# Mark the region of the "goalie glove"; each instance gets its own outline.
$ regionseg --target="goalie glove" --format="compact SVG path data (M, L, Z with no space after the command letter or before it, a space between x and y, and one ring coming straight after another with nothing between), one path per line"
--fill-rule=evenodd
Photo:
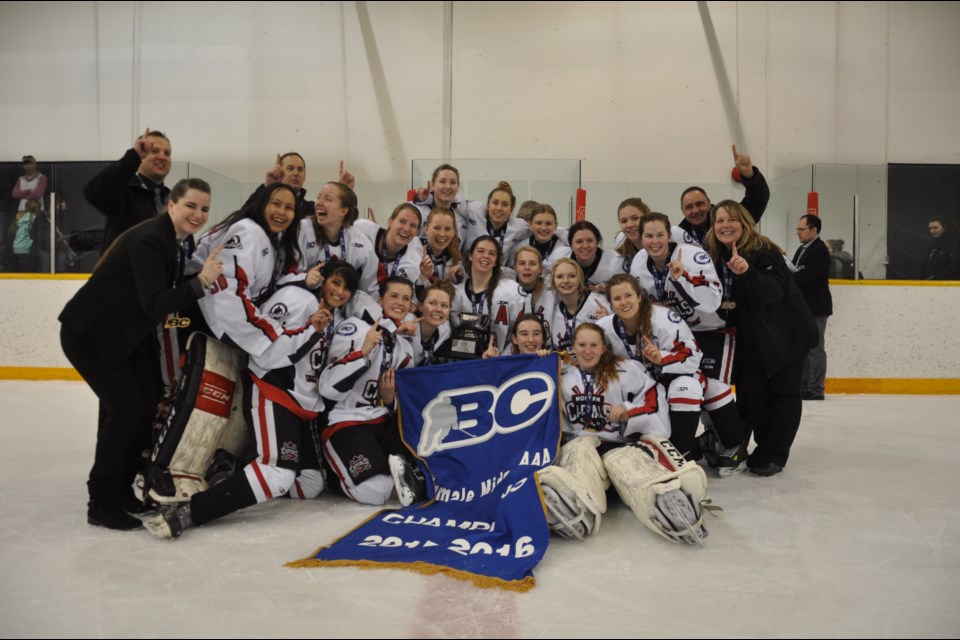
M600 443L599 438L595 435L581 435L565 443L561 448L557 461L557 465L569 472L578 480L601 513L605 513L607 508L606 491L610 484L610 480L606 469L597 449Z
M601 520L601 512L578 479L565 469L554 465L540 470L537 474L544 504L546 508L549 526L551 530L566 538L581 540L588 536L597 534Z
M686 461L681 453L663 436L643 435L639 441L607 452L602 458L613 484L620 496L645 526L667 540L702 545L708 534L703 522L703 511L719 510L711 506L707 494L707 481L703 470L694 463Z

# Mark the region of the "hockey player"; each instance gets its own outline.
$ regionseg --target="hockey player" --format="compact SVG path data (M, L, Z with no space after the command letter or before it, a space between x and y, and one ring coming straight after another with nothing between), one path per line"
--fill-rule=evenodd
M550 353L546 341L548 334L541 317L532 313L524 313L513 325L510 336L512 346L501 355L530 354L544 356Z
M601 514L606 511L605 489L611 481L621 498L647 527L667 539L700 544L707 534L701 523L701 506L706 498L706 480L701 469L693 463L686 463L667 438L670 432L663 389L634 361L616 357L607 349L603 329L587 322L576 329L573 348L577 364L563 366L560 378L563 418L564 443L556 464L539 473L539 478L552 529L565 536L579 539L597 533Z
M211 294L200 300L200 309L214 336L229 346L234 346L252 356L259 356L284 333L283 327L260 310L259 305L273 293L277 281L284 272L295 270L299 259L295 233L289 233L295 215L296 193L290 186L275 183L262 191L250 208L239 210L204 235L191 261L191 265L203 260L212 246L224 245L220 257L224 264L223 273L211 287Z
M573 224L568 231L569 249L559 249L554 252L556 259L563 258L574 258L583 271L590 289L594 291L602 291L606 281L615 274L629 271L629 262L625 267L624 258L615 251L602 250L602 236L598 228L590 222L585 220Z
M543 277L544 269L544 261L540 252L531 245L522 245L515 250L514 261L519 293L523 301L523 313L534 313L543 319L549 329L549 324L546 320L546 316L552 316L556 304L554 290L546 284ZM549 339L549 330L545 336Z
M321 434L324 452L346 495L363 504L382 505L390 498L393 488L387 455L404 451L396 423L395 410L396 391L395 370L414 366L415 356L413 346L408 338L396 334L397 326L402 323L410 307L413 295L413 285L403 277L391 276L381 285L380 305L383 315L371 324L353 316L338 327L329 352L330 363L320 378L320 395L337 402L329 416L329 425Z
M372 243L378 262L378 284L382 284L388 277L398 276L421 285L425 284L420 275L423 256L423 244L419 241L413 242L418 236L422 221L421 211L407 202L397 206L389 217L386 230L381 228L370 220L359 220L356 227L365 233Z
M561 258L555 262L550 276L551 286L556 302L548 320L548 325L551 331L550 342L553 348L560 351L569 351L572 347L574 333L577 325L587 322L596 322L608 313L603 296L588 289L583 271L577 261L567 258Z
M530 227L523 221L511 217L517 199L509 183L500 181L496 187L489 192L485 212L471 211L469 215L466 242L470 247L476 239L485 236L490 236L499 244L504 261L502 266L512 268L513 264L513 248L530 237Z
M517 283L502 277L502 254L500 245L491 236L480 236L472 242L467 258L467 279L456 287L456 295L451 310L455 312L485 315L489 318L491 332L494 337L494 346L501 352L507 345L510 326L513 320L521 314L522 300L517 291ZM453 321L455 326L460 324L459 316L454 314Z
M345 183L328 182L320 190L313 215L300 220L298 230L298 244L301 254L299 269L305 272L316 266L337 259L350 263L360 275L360 289L375 298L379 295L377 278L378 262L371 240L363 233L353 226L358 217L357 196Z
M735 340L733 331L727 330L717 311L721 303L722 287L710 256L696 245L679 245L671 241L670 219L662 213L650 213L641 218L643 249L634 259L630 272L644 292L653 300L671 307L687 323L703 353L699 369L707 379L702 407L710 416L715 432L709 428L701 446L708 463L718 468L723 476L743 469L746 453L745 432L735 405L730 385ZM682 442L678 444L684 452L689 451ZM695 450L691 457L698 457Z
M553 207L547 204L538 204L532 209L529 223L531 232L527 245L536 249L541 255L545 272L549 272L554 261L558 258L561 250L569 247L567 241L568 235L566 229L559 229L557 216Z
M665 307L651 304L649 298L643 295L637 282L630 274L617 274L607 282L607 295L614 314L603 318L597 324L604 330L606 339L614 355L636 361L647 369L648 374L665 388L668 401L672 443L682 452L688 452L694 447L703 396L703 377L698 370L701 353L688 327L676 312Z
M205 524L240 509L286 495L300 499L310 499L322 493L324 483L314 421L325 408L318 387L318 377L325 366L334 326L344 321L342 308L358 288L358 276L354 268L345 262L332 261L323 268L324 281L317 296L306 288L294 285L283 287L267 300L261 311L285 328L284 335L259 355L250 358L247 373L243 376L245 405L244 412L250 440L256 443L257 457L245 466L242 473L232 475L207 490L194 494L188 502L143 521L148 530L157 537L176 538L187 528Z
M420 281L434 283L445 279L455 284L463 279L464 271L461 262L460 241L457 235L457 225L455 213L445 209L434 209L427 215L422 242L424 255L420 265Z
M450 310L455 294L455 290L452 284L447 280L440 280L424 290L422 300L419 305L420 320L417 324L417 336L413 343L417 366L426 366L439 363L436 357L437 350L451 338L451 329L449 323Z
M467 247L467 230L471 216L480 216L486 213L483 203L459 198L460 178L459 171L450 164L442 164L435 169L426 188L419 189L412 204L420 210L423 216L427 216L433 208L451 210L456 217L456 227L462 253Z

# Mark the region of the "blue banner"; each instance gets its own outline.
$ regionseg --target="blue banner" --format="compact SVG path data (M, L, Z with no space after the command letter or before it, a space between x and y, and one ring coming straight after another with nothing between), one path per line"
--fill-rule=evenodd
M559 364L557 356L514 356L397 371L402 440L427 468L431 500L419 506L379 512L350 533L293 566L340 565L405 568L426 573L443 573L470 580L477 584L525 591L534 585L532 570L544 555L549 539L549 528L534 472L551 464L557 454L561 434L557 377Z

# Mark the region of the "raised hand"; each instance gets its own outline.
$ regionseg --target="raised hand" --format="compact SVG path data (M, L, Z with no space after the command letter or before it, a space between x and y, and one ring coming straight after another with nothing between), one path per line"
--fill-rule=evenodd
M499 356L500 354L499 350L496 346L495 341L495 336L491 335L489 340L489 344L487 348L482 355L482 359L486 359Z
M315 266L308 271L305 280L306 286L311 289L315 289L323 284L323 277L321 272L325 265L325 262L318 262Z
M743 275L749 268L749 264L747 260L738 254L736 243L732 243L732 256L727 264L731 271L737 275Z
M199 276L201 283L208 286L220 277L222 273L223 263L218 257L224 245L219 245L212 250L204 263Z
M278 152L274 166L267 170L265 174L264 181L265 185L273 184L282 180L284 173L281 164L281 156Z
M141 160L147 157L153 151L153 143L149 137L151 131L148 127L143 134L135 140L133 148L137 153Z
M373 326L369 329L364 339L361 349L362 354L365 356L369 355L372 351L380 342L382 338L382 331L379 327L380 319L377 319Z
M428 198L432 192L432 181L428 181L426 188L421 188L417 189L417 202L423 202Z
M380 377L379 384L379 391L380 397L384 405L393 405L395 399L396 389L396 382L395 371L392 367L384 371Z
M682 247L678 247L674 257L669 264L669 269L670 277L677 282L682 276L684 272L684 267L682 259Z
M597 309L595 314L597 319L600 319L606 316L610 313L605 307L602 303L598 302L597 305Z
M429 255L425 252L419 266L421 277L424 281L429 282L432 280L435 274L435 266Z
M339 163L339 182L340 182L346 185L352 190L354 189L356 180L354 175L345 169L343 159Z
M656 365L662 364L662 354L655 344L645 336L642 336L641 340L642 346L642 354L644 358Z
M739 153L735 144L732 147L735 164L742 178L752 178L754 174L754 170L751 159L749 155Z

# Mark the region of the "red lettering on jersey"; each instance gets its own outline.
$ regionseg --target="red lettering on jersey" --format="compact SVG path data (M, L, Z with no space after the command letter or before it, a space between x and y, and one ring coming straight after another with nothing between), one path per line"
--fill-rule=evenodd
M494 321L495 324L507 326L509 324L509 320L507 316L507 309L506 305L501 304L498 308L498 312Z

